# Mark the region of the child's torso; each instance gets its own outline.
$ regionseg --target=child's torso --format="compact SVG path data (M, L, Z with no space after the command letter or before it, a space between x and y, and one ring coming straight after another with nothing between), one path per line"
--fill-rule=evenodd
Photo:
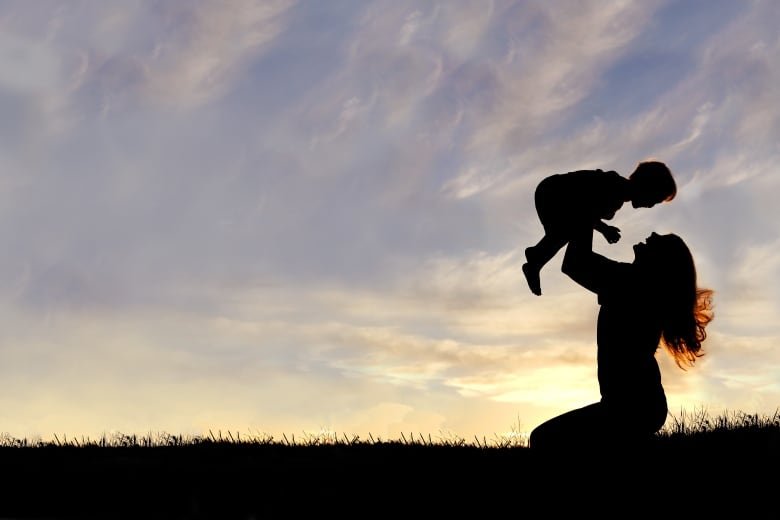
M570 213L585 215L598 219L611 219L622 206L625 200L627 179L612 171L605 172L601 170L581 170L562 174L552 175L541 182L540 188L546 192L545 197L554 197L561 208Z

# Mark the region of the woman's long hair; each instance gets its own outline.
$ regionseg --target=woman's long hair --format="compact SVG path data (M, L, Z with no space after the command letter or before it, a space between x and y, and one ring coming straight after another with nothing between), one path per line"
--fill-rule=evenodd
M653 255L653 290L661 292L659 304L662 333L661 341L681 369L693 365L698 357L704 356L701 351L702 343L707 336L706 327L713 318L712 305L713 290L698 287L694 261L689 249L682 239L675 234L662 235L656 244L657 249Z

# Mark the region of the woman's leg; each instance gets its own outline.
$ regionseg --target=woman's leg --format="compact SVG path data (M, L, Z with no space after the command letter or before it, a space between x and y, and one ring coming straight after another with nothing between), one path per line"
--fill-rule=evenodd
M544 451L580 451L584 448L600 440L603 442L603 436L607 429L607 417L602 403L596 403L570 411L547 421L533 430L530 436L530 447L535 450Z

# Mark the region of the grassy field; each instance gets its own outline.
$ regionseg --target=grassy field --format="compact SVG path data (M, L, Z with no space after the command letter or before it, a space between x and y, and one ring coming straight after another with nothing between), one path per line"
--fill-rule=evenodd
M615 453L605 460L587 452L574 459L541 456L526 447L524 436L469 440L406 434L393 441L331 435L275 438L216 431L200 438L162 434L142 436L116 435L93 440L57 437L47 442L0 437L0 518L298 518L306 516L380 518L399 516L461 517L470 510L482 518L525 515L543 502L549 513L577 504L580 510L607 490L640 500L659 492L695 497L699 493L715 494L716 503L741 503L743 513L750 507L778 518L780 486L777 469L780 462L780 415L766 416L738 413L711 418L704 413L672 417L651 444L638 451ZM622 510L622 502L614 501L615 512ZM544 499L554 492L559 499ZM530 517L558 517L554 514Z

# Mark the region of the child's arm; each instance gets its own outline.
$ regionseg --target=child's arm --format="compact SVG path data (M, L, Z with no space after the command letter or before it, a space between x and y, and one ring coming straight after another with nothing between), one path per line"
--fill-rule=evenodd
M608 225L601 220L597 220L594 226L595 230L600 232L610 244L616 243L621 237L620 233L620 229L616 227Z

